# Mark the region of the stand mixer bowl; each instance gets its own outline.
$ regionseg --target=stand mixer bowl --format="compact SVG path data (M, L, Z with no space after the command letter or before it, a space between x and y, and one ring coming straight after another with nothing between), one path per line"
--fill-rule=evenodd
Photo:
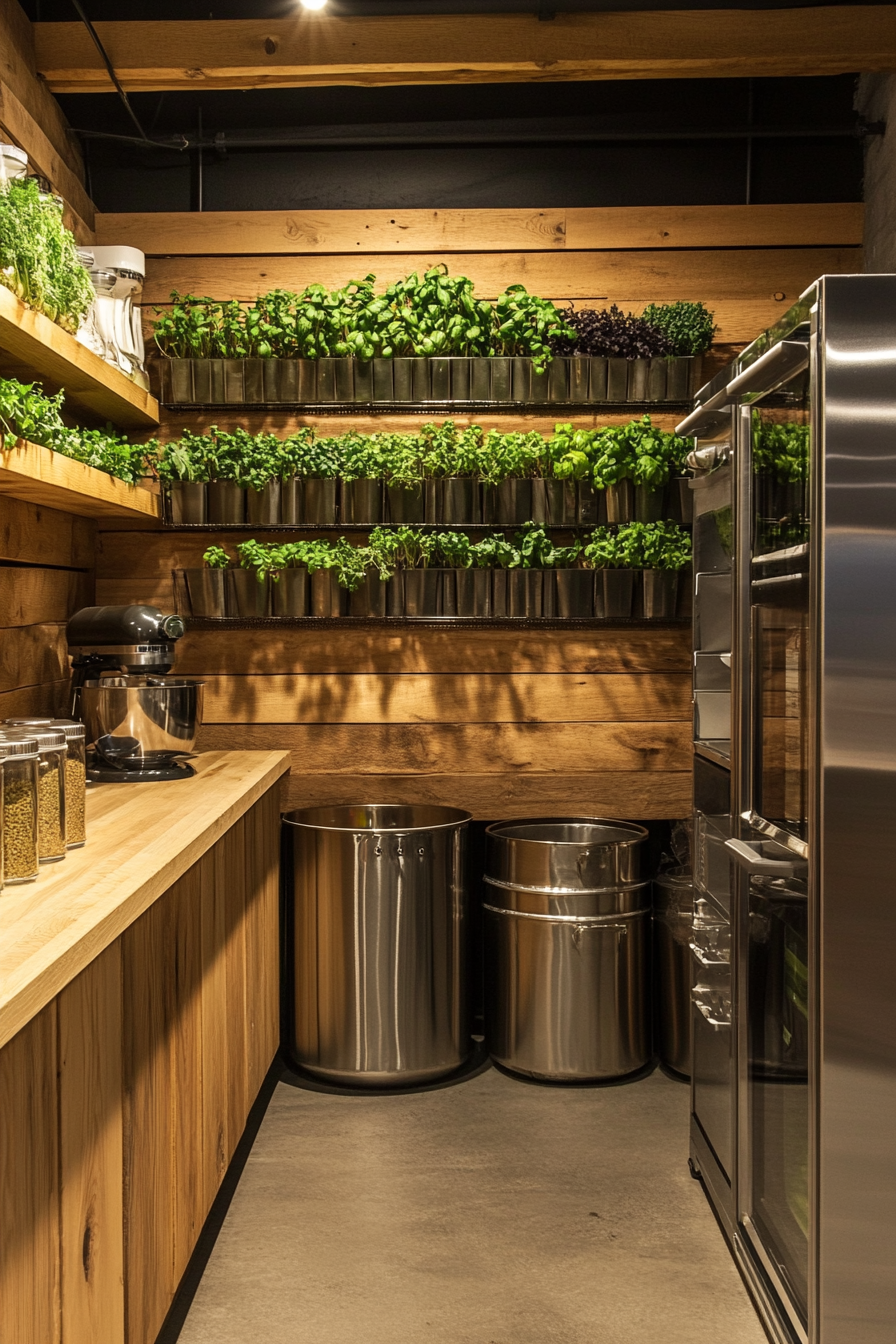
M191 753L202 719L203 683L191 680L147 675L113 675L84 683L80 695L80 711L86 726L88 742L94 745L99 756L111 766L129 771L159 769L173 764Z

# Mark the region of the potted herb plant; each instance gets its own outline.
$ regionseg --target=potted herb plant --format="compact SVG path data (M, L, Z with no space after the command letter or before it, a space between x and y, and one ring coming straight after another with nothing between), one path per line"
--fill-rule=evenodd
M620 402L646 400L648 395L648 375L651 358L668 354L671 346L664 334L650 323L630 313L625 313L614 304L603 310L588 309L565 312L566 322L574 337L563 339L554 346L560 354L576 357L589 356L592 361L590 377L590 400Z
M474 613L474 583L466 584L462 580L471 575L472 555L470 538L464 533L453 531L436 534L434 556L441 575L441 615L452 617Z
M594 531L583 553L584 558L595 572L595 613L606 619L628 619L633 615L635 583L635 562L637 558L629 542L626 526L616 529L600 525Z
M427 522L449 524L476 524L481 518L479 479L488 451L483 442L483 430L476 424L459 431L452 420L446 420L441 425L427 424L421 428L423 470L425 481L425 509Z
M608 521L612 523L624 523L632 520L634 513L634 485L633 481L634 455L632 448L631 434L627 425L606 427L598 432L594 450L592 473L593 484L599 489L605 491L605 496Z
M690 447L689 441L672 433L666 432L653 426L649 414L623 427L633 457L632 478L634 485L634 516L637 521L646 522L659 521L663 516L666 505L667 488L673 475L681 471Z
M305 563L307 542L300 541L271 546L272 553L270 562L271 596L272 614L279 617L304 617L309 612L310 586L308 571Z
M385 510L389 522L399 524L421 523L425 521L423 443L417 434L385 434L378 436L384 461L385 489Z
M484 514L487 522L502 524L520 524L533 520L533 492L532 479L538 473L544 453L544 437L538 432L502 434L492 429L486 436L483 443L481 475L484 487Z
M183 571L191 613L193 617L214 618L223 618L226 612L225 597L225 573L231 562L229 554L221 547L212 544L203 554L203 568L188 568Z
M496 617L507 617L510 613L508 575L521 565L521 554L502 534L492 534L482 539L473 547L474 555L474 564L478 567L491 569L492 582L491 614Z
M351 433L341 438L341 521L346 524L380 524L383 516L383 475L386 468L386 459L377 436L367 436Z
M210 467L210 442L208 438L185 431L180 439L164 445L155 461L155 470L167 498L170 520L175 525L201 525L208 521L208 504L207 485Z
M280 522L286 525L299 526L305 520L304 499L304 479L307 460L314 440L314 432L311 426L302 426L283 441L281 450Z
M338 568L340 559L335 546L324 540L312 540L304 543L304 563L310 577L310 608L312 616L329 618L341 616L344 607L343 596L344 588L340 585Z
M631 554L642 572L642 615L647 619L670 619L676 615L680 571L689 564L691 557L691 539L688 533L672 522L632 523L626 531Z
M342 562L344 578L340 580L349 591L349 614L358 617L385 617L388 613L388 601L389 585L392 575L390 566L383 564L371 546L349 548L353 554L344 556Z
M303 478L304 523L330 526L337 521L337 488L341 467L341 442L339 438L314 438L307 443L301 462Z
M553 547L551 539L542 527L529 522L514 535L514 545L520 556L519 566L512 569L508 577L508 616L529 618L544 616L544 571L551 566Z
M709 350L715 333L714 316L702 302L678 301L673 303L648 305L642 314L642 320L661 333L667 341L664 396L666 400L679 402L691 400L700 385L703 355Z
M544 516L539 517L539 482L533 482L533 517L535 521L549 522L553 525L594 525L600 521L600 504L604 491L598 491L592 481L593 465L598 431L575 427L570 423L556 425L554 435L546 442L542 481L540 490L544 497Z
M583 542L576 540L566 546L553 546L548 553L549 570L545 570L545 615L556 615L565 619L590 617L594 615L594 577L592 569L583 567Z
M269 577L272 564L271 548L252 539L237 545L238 566L228 568L225 573L226 603L227 614L232 617L249 618L263 617L268 614L269 600Z

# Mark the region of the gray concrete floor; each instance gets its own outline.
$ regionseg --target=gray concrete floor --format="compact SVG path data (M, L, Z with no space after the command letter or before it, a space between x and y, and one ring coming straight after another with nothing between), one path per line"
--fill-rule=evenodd
M626 1086L585 1090L531 1086L490 1070L452 1088L406 1096L341 1097L278 1085L180 1337L180 1344L613 1344L763 1344L765 1337L698 1183L691 1179L687 1167L688 1088L659 1074Z

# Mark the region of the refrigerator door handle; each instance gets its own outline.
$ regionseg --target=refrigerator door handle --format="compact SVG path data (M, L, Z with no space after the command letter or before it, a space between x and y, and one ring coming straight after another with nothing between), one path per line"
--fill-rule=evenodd
M761 841L753 842L734 839L726 839L725 844L735 862L752 875L773 877L794 876L804 874L807 868L807 861L795 855L784 846L773 841Z

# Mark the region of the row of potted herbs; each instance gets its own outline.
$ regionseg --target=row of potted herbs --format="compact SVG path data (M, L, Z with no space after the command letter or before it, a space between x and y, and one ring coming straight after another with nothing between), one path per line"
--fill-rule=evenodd
M206 435L186 434L166 446L153 465L165 487L166 517L173 525L292 526L375 525L381 522L444 524L516 524L532 520L556 526L588 525L599 522L652 521L680 510L677 484L690 442L653 426L648 415L623 425L590 430L558 423L553 434L489 431L475 424L461 429L452 421L426 425L416 434L318 436L310 426L282 440L271 434L251 435L241 428L228 433L214 428Z
M207 618L312 617L401 617L541 618L672 619L678 611L680 573L691 560L691 537L673 522L595 528L588 539L558 547L541 526L530 523L509 539L500 533L475 541L463 532L434 533L412 528L373 529L366 545L352 545L347 539L296 541L270 546L251 540L237 546L237 564L224 548L213 546L204 553L205 568L180 571L191 616Z
M157 311L154 339L165 359L163 398L177 404L289 403L294 404L426 402L570 402L614 400L684 400L696 390L700 358L713 341L713 318L702 303L650 304L640 317L618 310L562 310L518 285L509 286L494 303L477 299L468 277L450 277L444 264L397 281L378 295L373 274L333 291L314 283L300 294L277 288L246 305L171 292L172 307Z

